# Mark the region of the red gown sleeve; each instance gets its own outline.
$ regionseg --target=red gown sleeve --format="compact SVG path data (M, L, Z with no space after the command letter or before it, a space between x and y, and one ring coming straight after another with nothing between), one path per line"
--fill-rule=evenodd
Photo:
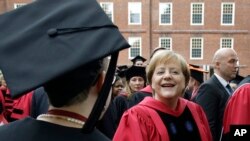
M128 110L124 113L114 136L113 141L160 141L161 139L160 135L159 135L155 126L153 122L148 114L145 114L145 111L139 110L141 109L135 108L134 107Z
M230 125L234 124L235 125L249 125L250 123L250 109L249 111L250 103L250 83L248 83L243 85L237 89L236 90L231 98L228 103L225 110L224 115L223 124L224 130L223 132L224 134L229 132L230 126Z

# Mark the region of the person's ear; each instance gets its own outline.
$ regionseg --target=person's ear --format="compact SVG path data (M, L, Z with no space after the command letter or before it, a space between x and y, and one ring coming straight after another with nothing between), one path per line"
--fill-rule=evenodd
M97 80L96 87L98 92L100 92L104 82L105 77L105 73L103 70L99 75L98 79Z

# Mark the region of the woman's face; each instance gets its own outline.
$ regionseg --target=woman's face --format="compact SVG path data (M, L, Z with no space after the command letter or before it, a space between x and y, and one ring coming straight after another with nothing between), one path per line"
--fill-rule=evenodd
M141 90L143 87L144 89L145 81L143 78L144 77L137 76L133 76L135 77L130 78L129 83L129 87L130 87L132 92L135 92Z
M119 95L122 90L124 89L124 85L122 80L120 79L116 81L112 87L112 95L115 96Z
M182 96L185 88L185 78L181 68L181 65L177 63L170 63L166 64L161 64L157 65L154 71L152 78L152 87L155 93L154 92L155 99L165 102L169 99L178 99L180 95L181 96Z

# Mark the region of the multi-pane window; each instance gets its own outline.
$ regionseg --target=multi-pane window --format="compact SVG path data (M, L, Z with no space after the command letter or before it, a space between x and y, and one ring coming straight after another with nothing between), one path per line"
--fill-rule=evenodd
M14 3L14 9L18 8L27 4L28 3Z
M128 5L128 17L129 15L128 19L129 18L128 20L129 24L141 24L141 2L129 2Z
M166 37L160 37L159 40L159 47L163 47L167 49L168 50L172 50L172 38Z
M190 54L191 52L190 58L193 59L202 59L203 57L203 38L191 38L190 45L191 46L190 49Z
M234 25L234 3L222 3L221 8L221 24L224 25Z
M191 3L191 25L203 25L204 17L204 3Z
M114 22L113 19L114 21L113 16L113 3L111 2L101 2L100 4L102 8L105 12L107 15L111 20L112 21Z
M233 38L221 38L220 45L221 48L233 48Z
M171 25L172 23L172 3L159 3L159 24L162 25Z
M129 36L128 41L131 46L129 49L129 58L133 58L138 55L141 55L141 37L130 37Z

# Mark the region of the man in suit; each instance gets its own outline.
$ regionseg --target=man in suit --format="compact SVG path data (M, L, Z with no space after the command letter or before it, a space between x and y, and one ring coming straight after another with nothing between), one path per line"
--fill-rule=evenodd
M210 79L209 79L201 85L197 93L197 98L196 96L195 102L202 106L206 114L213 137L214 141L219 141L220 139L222 127L222 121L225 107L228 100L232 92L228 87L229 81L235 78L237 73L238 68L237 61L238 63L238 58L236 53L233 49L229 48L221 48L215 52L214 56L212 61L214 69L214 73L211 77Z

